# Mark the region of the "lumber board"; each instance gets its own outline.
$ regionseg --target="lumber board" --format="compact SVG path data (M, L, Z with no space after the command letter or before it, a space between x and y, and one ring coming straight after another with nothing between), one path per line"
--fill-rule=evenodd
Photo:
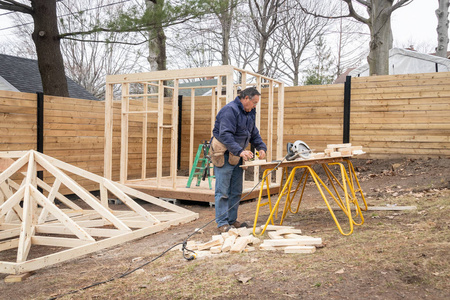
M238 237L233 245L230 249L230 253L242 253L247 245L251 242L251 238L250 236L247 236L243 237Z
M283 228L285 229L280 229L276 231L276 235L277 234L281 236L289 234L300 234L303 232L299 229L291 228Z
M211 248L212 247L222 246L222 244L221 240L217 239L214 239L202 244L199 244L197 247L197 249L201 251L202 250L207 250Z
M83 255L133 240L168 228L175 225L188 222L195 219L199 216L194 213L190 214L181 216L177 219L163 223L154 225L146 228L140 229L130 233L126 233L106 239L98 241L95 243L85 245L69 249L60 252L21 263L0 262L0 273L17 274L30 271L34 271L43 267L66 261L74 258Z
M267 225L266 230L267 231L275 231L285 229L294 229L294 227L293 226L279 225L269 225L271 224ZM261 225L261 229L264 229L265 225Z
M237 238L237 236L235 235L229 235L224 241L221 250L222 252L226 252L230 251L231 248L234 244Z
M311 246L322 245L322 239L320 238L306 238L302 239L272 239L266 240L262 243L271 246L275 246L273 247L282 246L304 246L308 245Z
M316 247L314 246L288 246L284 248L284 253L313 253L316 251Z
M29 277L35 273L33 272L25 272L25 273L9 275L5 277L4 282L7 283L12 283L21 282L28 278Z

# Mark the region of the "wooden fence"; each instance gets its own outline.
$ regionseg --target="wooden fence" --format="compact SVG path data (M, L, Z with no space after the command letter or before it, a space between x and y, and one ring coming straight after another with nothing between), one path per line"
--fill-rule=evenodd
M436 73L399 75L352 78L351 87L351 110L350 141L354 144L361 144L372 157L450 157L450 73L445 73Z
M450 73L430 73L424 74L400 75L352 78L351 91L350 142L355 145L362 145L367 153L367 157L379 158L396 157L450 157L450 78ZM67 98L44 96L44 153L97 174L103 175L104 124L104 102ZM290 87L285 87L284 142L292 142L299 139L304 141L318 153L331 143L342 143L343 134L344 84L333 85ZM0 151L26 150L36 149L37 137L36 113L36 94L0 91L0 130L1 136ZM210 97L196 97L195 128L195 145L211 137L211 118ZM189 160L188 151L189 141L190 104L189 97L184 99L181 114L181 169L187 169ZM130 177L140 177L141 167L140 157L133 154L133 148L140 151L141 143L141 121L136 119L129 125L133 129L130 138ZM117 108L114 113L114 131L113 166L119 166L120 138L120 113ZM156 165L155 153L148 152L147 170L150 177ZM155 126L150 123L148 140L150 144L156 137ZM262 125L267 114L263 91L261 113ZM118 180L118 167L113 167L113 179ZM164 147L170 147L169 138L164 143ZM266 129L263 125L261 130L264 139ZM92 183L84 182L84 186L89 189ZM170 106L165 113L170 114ZM276 127L274 133L276 138Z

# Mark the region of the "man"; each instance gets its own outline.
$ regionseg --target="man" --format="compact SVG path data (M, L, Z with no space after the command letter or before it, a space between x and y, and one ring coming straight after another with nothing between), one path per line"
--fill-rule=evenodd
M214 165L215 179L215 204L216 220L219 232L226 232L232 227L245 227L246 223L240 223L237 219L239 202L242 194L243 176L243 170L240 166L243 162L253 158L253 153L246 149L250 142L259 152L260 159L263 159L266 155L267 148L260 135L259 131L256 127L255 123L256 113L255 109L260 99L260 94L256 88L252 87L241 91L240 95L233 101L229 103L221 109L217 115L211 141L211 158Z

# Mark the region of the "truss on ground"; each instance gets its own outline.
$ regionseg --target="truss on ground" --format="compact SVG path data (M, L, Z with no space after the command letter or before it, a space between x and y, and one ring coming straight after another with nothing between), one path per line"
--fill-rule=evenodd
M17 274L32 271L94 252L109 247L120 244L158 232L172 226L198 219L198 214L125 186L38 152L31 150L16 152L0 152L0 215L0 273ZM98 184L99 196L98 198L78 184L79 179L94 181ZM109 208L108 193L124 203L128 210L115 211ZM58 191L65 185L82 202L77 204ZM51 185L41 180L37 175L38 171L46 172L46 179ZM152 211L148 211L140 203L150 206ZM140 199L139 203L133 199Z

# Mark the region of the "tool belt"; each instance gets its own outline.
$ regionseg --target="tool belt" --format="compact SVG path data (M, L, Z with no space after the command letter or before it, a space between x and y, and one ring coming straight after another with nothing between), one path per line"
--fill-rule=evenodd
M213 137L211 142L210 151L210 157L213 164L217 167L223 167L224 163L224 155L227 150L226 146L215 138L216 137ZM229 156L228 161L230 165L236 165L240 162L240 157L236 156L229 152Z

